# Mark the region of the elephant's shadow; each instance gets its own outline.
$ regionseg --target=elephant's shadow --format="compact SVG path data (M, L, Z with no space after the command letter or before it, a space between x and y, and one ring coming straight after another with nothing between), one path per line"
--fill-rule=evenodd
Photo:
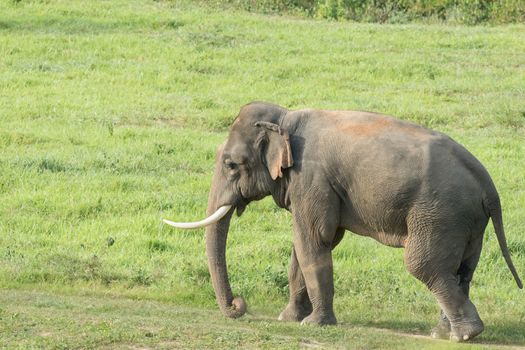
M365 328L379 332L391 334L397 336L422 339L433 340L429 335L431 328L435 325L430 322L405 320L389 321L381 321L372 323L368 322L347 322L340 320L336 327L352 329L350 328ZM468 342L470 344L501 346L516 346L520 347L525 346L525 325L523 322L509 321L507 320L502 323L489 325L483 334ZM250 318L254 320L268 322L280 322L271 317L259 315L250 314Z
M525 323L506 320L504 322L497 324L486 325L485 332L474 339L468 342L469 344L490 345L508 345L525 346ZM397 335L425 339L432 339L429 335L430 329L435 325L429 322L404 320L404 321L396 320L398 321L382 321L371 323L354 322L356 323L339 322L338 326L345 327L355 327L355 326L373 329L383 332L390 332Z

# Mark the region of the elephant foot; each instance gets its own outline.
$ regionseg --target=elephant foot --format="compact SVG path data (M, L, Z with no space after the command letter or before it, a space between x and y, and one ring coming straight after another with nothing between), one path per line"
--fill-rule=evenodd
M278 318L279 321L300 322L312 312L311 304L309 308L307 307L290 303L281 313Z
M450 334L450 340L456 342L460 342L467 341L472 339L483 331L484 327L483 323L480 319L479 322L462 324L452 327Z
M436 339L450 339L451 333L451 332L450 328L442 328L442 327L438 325L431 330L431 335L430 333L431 338Z
M482 321L479 316L475 307L470 300L467 300L460 309L459 318L453 318L451 325L450 340L457 342L461 342L470 340L479 334L484 330L484 325Z
M337 322L336 318L333 312L326 313L316 312L314 311L308 316L302 320L301 325L309 324L320 325L335 325Z
M441 312L439 323L432 329L431 334L430 336L435 339L449 339L450 337L451 331L451 327L450 322L443 312Z

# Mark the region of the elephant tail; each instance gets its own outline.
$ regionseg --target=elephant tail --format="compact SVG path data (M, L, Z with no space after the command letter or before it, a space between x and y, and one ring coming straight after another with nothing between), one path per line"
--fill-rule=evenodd
M519 288L523 290L523 285L521 280L512 261L507 244L504 231L502 216L501 204L497 193L495 197L491 202L486 201L484 204L490 215L494 227L498 242L504 258Z

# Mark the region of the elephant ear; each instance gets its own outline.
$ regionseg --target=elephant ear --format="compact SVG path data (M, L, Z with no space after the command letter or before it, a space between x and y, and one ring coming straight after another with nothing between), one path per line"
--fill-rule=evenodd
M260 121L255 123L255 127L261 127L265 129L267 137L267 144L263 155L265 163L273 180L283 176L282 169L293 167L293 161L289 139L289 135L287 131L283 129L278 125L273 123Z

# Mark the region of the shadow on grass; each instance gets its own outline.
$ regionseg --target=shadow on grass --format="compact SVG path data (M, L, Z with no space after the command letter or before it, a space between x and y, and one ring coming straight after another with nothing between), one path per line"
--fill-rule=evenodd
M371 322L358 322L360 321L352 322L341 322L340 325L343 326L356 327L354 326L360 327L374 329L395 333L402 335L411 336L429 336L431 329L435 325L430 323L422 321L399 320L393 321L385 320L387 321Z
M182 27L184 23L176 20L154 21L148 21L140 18L135 20L123 19L94 19L74 17L49 17L47 18L41 18L34 20L4 20L0 19L0 31L28 31L42 33L59 32L67 34L97 34L136 30L140 30L145 28L156 29L163 29L167 30Z
M499 324L492 324L485 322L485 331L473 340L468 342L469 344L490 345L508 345L525 346L525 322L507 321L507 320ZM430 336L431 329L436 325L428 322L408 321L401 321L383 321L375 323L358 322L350 323L344 322L339 324L339 326L346 327L361 327L403 336L432 339Z
M510 320L506 320L498 324L492 324L485 322L485 330L481 335L473 340L472 343L479 344L496 344L519 345L525 347L525 322Z

